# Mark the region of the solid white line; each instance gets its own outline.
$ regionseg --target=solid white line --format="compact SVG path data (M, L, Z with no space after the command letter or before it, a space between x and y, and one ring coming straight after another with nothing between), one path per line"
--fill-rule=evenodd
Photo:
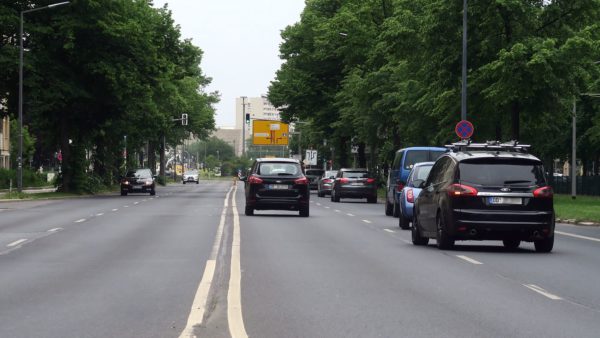
M368 224L371 224L372 222L368 220L361 220L364 222Z
M14 247L19 245L27 241L27 239L21 239L17 240L5 246L10 247Z
M247 338L248 336L244 326L241 301L241 274L240 251L241 242L240 233L240 224L235 197L237 190L237 186L236 186L232 203L234 227L233 232L231 259L231 267L229 285L227 298L228 310L227 312L228 316L229 331L232 338Z
M540 287L536 285L532 284L523 284L523 286L524 286L535 292L536 292L552 300L562 300L562 298L556 295L552 294Z
M477 265L482 265L483 263L469 257L462 255L457 255L455 256L470 263Z
M115 208L116 209L112 209L113 212L115 212L119 210Z
M87 221L85 220L87 219L84 218L74 221L74 223L79 223Z
M385 229L383 230L390 233L394 233L395 231L389 229Z
M592 241L600 242L600 239L598 238L591 237L585 236L569 233L559 231L555 231L555 233L565 236L573 237L575 238L584 239Z
M54 228L47 231L48 232L56 232L64 229L59 227L58 228Z
M356 215L350 214L352 213L347 213L348 216L353 217Z
M100 213L96 214L96 216L102 216L105 214L103 213Z
M216 261L222 240L226 215L227 215L228 201L230 194L233 188L231 188L226 195L219 225L213 244L213 248L208 261L207 261L203 276L198 286L194 300L190 312L185 329L182 332L179 337L184 338L194 337L194 327L202 324L203 320L209 293L214 277Z

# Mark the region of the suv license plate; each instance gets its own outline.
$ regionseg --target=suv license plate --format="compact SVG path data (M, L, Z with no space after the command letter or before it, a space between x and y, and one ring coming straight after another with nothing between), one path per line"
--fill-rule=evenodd
M280 184L272 184L268 186L269 189L276 190L284 190L289 189L289 187L288 185Z
M489 204L498 205L521 205L522 203L522 198L516 197L488 197L488 202Z

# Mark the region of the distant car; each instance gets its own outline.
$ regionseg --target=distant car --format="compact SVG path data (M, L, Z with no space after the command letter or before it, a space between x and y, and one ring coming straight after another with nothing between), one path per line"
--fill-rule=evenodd
M194 182L197 184L199 184L199 174L197 170L187 170L189 171L185 171L182 178L182 183L184 184Z
M246 200L245 211L245 216L253 216L255 210L298 210L301 217L308 217L310 196L309 181L304 175L299 161L287 158L258 158L255 161L247 177L241 177L240 179L245 182L245 196Z
M323 197L326 195L331 195L331 192L337 171L331 170L327 170L329 171L325 171L318 181L318 195L319 197Z
M414 165L408 177L407 183L400 194L400 204L399 227L403 229L408 229L413 217L413 208L414 202L420 194L421 190L422 189L415 187L421 184L426 180L429 173L434 162L421 162Z
M440 156L447 151L445 148L435 147L410 147L397 150L390 170L388 176L386 188L386 192L385 215L399 217L399 196L406 183L410 171L415 163L431 161L435 161Z
M419 186L423 189L415 202L412 232L412 240L415 245L426 245L430 238L435 238L440 249L451 249L456 240L502 240L505 247L512 249L517 248L522 241L533 242L537 252L549 252L553 249L555 225L555 216L553 206L553 189L549 186L541 160L527 152L525 147L512 142L507 144L496 143L456 145L452 151L443 155L435 162L425 182Z
M367 198L368 203L377 203L377 186L376 181L367 169L353 168L343 168L338 171L332 187L331 198L331 202L339 202L341 198Z
M144 193L148 193L151 195L155 195L155 178L152 173L150 169L146 168L142 168L136 170L128 171L126 175L122 177L120 183L120 187L121 195L125 196L129 193L139 192Z
M309 186L311 190L317 190L318 188L318 181L322 175L323 175L324 171L323 169L305 169L305 175L309 180Z

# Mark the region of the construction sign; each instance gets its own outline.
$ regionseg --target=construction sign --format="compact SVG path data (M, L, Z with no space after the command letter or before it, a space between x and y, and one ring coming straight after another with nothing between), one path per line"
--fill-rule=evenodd
M288 145L289 139L289 125L279 121L267 120L253 120L253 145L276 145L280 146L284 145Z

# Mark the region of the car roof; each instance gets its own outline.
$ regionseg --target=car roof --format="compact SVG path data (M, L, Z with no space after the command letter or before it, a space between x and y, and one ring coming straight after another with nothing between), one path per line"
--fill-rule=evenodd
M426 150L443 151L447 151L447 149L446 148L438 147L429 147L421 146L417 146L415 147L409 147L400 149L395 152L397 153L402 151L417 150Z
M343 171L368 171L368 169L362 168L341 168L338 170Z
M295 159L287 158L257 158L256 161L259 162L281 162L294 163L299 164L299 161Z
M413 169L415 167L427 166L431 166L436 162L418 162L413 165Z
M467 151L448 152L446 156L452 157L459 161L484 158L491 158L514 159L523 159L541 162L541 160L534 156L528 153L519 152L499 151L480 150L472 151L467 150Z

